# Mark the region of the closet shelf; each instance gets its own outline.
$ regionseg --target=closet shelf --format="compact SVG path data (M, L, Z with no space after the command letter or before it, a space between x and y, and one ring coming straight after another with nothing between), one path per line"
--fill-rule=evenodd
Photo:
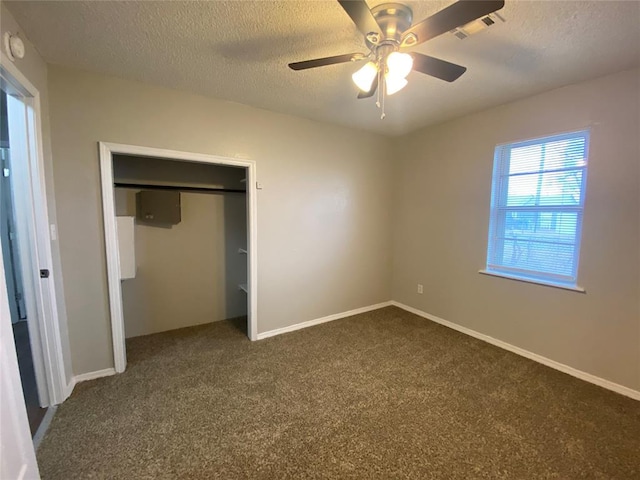
M241 284L237 287L239 287L239 290L241 290L245 292L246 293L248 293L248 288L247 284Z
M238 251L239 254L248 254L247 250L242 248L239 248Z
M183 185L164 185L123 182L114 182L114 187L119 188L129 188L145 190L156 190L175 191L201 193L246 193L246 190L238 189L217 188L209 187L195 187Z

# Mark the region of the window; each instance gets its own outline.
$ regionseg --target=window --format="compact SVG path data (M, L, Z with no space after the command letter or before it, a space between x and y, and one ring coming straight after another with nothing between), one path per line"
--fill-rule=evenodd
M495 152L486 273L494 274L563 287L576 288L586 177L588 145L588 130L497 146Z

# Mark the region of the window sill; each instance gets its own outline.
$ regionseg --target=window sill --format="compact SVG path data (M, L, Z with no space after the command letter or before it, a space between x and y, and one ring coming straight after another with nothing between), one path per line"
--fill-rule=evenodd
M545 282L541 280L530 279L521 277L512 276L504 273L500 273L483 270L478 270L480 274L498 277L505 278L522 282L535 284L550 287L582 293L586 293L586 290L584 288L576 286L576 287L556 284Z

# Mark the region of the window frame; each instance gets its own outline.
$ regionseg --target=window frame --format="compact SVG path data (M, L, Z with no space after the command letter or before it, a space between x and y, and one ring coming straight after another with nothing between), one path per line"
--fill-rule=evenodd
M581 292L586 292L583 288L578 286L578 277L583 226L589 156L590 129L586 128L568 132L543 136L520 141L497 144L494 151L494 161L492 173L491 194L488 237L485 268L479 273ZM511 159L511 153L514 149L571 139L584 138L584 164L579 167L565 167L547 170L536 170L520 174L546 174L565 171L581 171L580 199L579 204L563 206L556 205L508 206L508 190L510 178L509 172ZM507 214L514 211L519 211L535 213L547 212L576 213L576 221L572 270L571 275L566 275L529 270L493 263L496 248L504 248L506 237L506 222Z

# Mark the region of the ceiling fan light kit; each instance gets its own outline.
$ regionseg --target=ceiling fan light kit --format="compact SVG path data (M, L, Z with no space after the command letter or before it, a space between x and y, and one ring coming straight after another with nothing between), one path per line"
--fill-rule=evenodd
M369 61L361 68L352 74L352 79L356 86L363 92L369 92L373 85L374 80L378 73L378 68L374 62Z
M410 55L406 53L402 53L395 51L387 56L386 62L389 74L392 74L399 77L406 78L411 71L413 66L413 59Z
M360 90L357 99L371 98L378 90L377 106L382 110L380 118L384 118L384 98L399 91L408 84L407 77L412 70L452 83L465 72L466 68L440 59L416 52L407 53L401 51L418 45L447 32L455 30L501 9L504 5L504 0L460 0L418 23L413 24L413 12L408 6L398 3L385 3L369 9L365 0L337 0L364 37L364 41L369 50L369 54L355 53L292 63L288 66L295 71L354 61L369 60L365 65L352 74L352 80Z
M385 77L385 95L392 95L396 93L405 87L409 83L406 79L401 77L389 75L387 74Z

